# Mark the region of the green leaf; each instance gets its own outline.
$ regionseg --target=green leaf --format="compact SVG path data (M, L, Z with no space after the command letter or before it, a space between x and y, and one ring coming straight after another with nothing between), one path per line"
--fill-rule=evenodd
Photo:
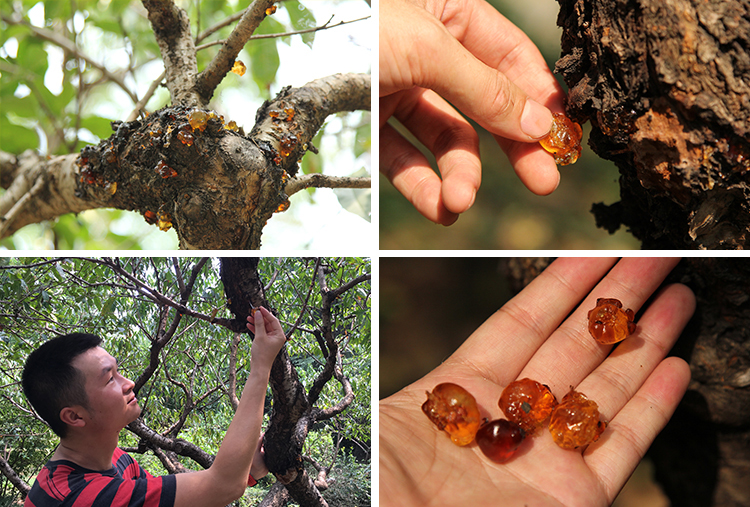
M106 139L112 134L111 121L110 119L94 116L89 116L81 120L81 127L86 128L101 139Z
M304 6L297 0L288 0L283 4L286 8L291 21L292 26L295 31L299 31L309 29L315 27L316 21L314 16L311 11ZM312 48L316 32L309 32L300 35L305 44Z
M27 149L37 149L39 146L39 138L37 134L34 130L23 127L10 123L5 115L0 116L0 145L4 151L12 153L20 153Z
M333 190L342 207L348 211L357 215L371 222L371 189L355 189L342 188ZM352 176L364 176L366 173L363 168Z
M369 153L371 150L371 123L368 121L356 129L355 136L354 151L355 157L358 157L364 153Z
M250 68L254 80L260 89L267 95L271 85L275 80L280 63L279 53L276 46L278 39L258 39L249 41L245 48L249 55L251 64ZM267 16L255 32L256 35L265 34L282 33L284 27L279 22Z

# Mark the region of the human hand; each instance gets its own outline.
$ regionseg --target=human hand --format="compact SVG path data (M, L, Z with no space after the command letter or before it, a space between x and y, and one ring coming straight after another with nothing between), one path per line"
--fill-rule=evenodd
M280 323L276 317L264 307L260 307L251 310L250 314L247 318L247 327L255 336L251 349L251 365L264 365L269 368L286 340L283 330Z
M587 313L601 297L621 299L623 305L637 311L649 299L675 265L677 258L632 258L619 261L601 258L577 259L561 257L548 267L543 273L474 332L451 357L425 377L380 402L380 506L475 505L595 506L610 505L661 429L665 426L687 388L690 377L688 365L678 357L664 359L694 311L695 301L692 292L682 284L671 285L655 294L637 323L637 330L610 354L612 347L598 344L587 332ZM610 422L598 441L579 451L562 450L545 429L524 440L515 456L503 464L493 463L482 454L475 442L466 447L458 447L420 411L426 393L442 382L456 382L476 397L482 416L491 419L504 418L497 402L504 387L514 380L527 377L548 385L559 401L571 385L598 404L602 418Z
M265 461L265 454L263 446L263 434L260 435L250 470L250 475L257 481L266 476L269 471Z
M562 112L564 94L535 45L524 33L483 0L381 0L379 12L380 48L380 170L420 213L433 222L450 225L473 204L481 179L478 136L470 124L447 101L495 135L522 182L534 193L544 195L551 193L559 183L559 173L552 157L535 142L549 132L552 119L549 109ZM386 122L392 115L435 155L442 179L436 175L423 155Z

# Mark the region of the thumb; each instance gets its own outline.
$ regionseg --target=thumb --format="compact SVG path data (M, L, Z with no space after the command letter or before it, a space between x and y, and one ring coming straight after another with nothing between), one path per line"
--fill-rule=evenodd
M261 308L253 309L253 317L255 329L255 335L265 335L266 333L265 324Z
M550 130L552 122L552 114L546 107L530 98L501 72L486 65L472 54L446 30L438 30L439 34L433 43L419 49L427 53L420 61L419 76L416 80L419 86L431 88L468 116L476 121L484 128L495 134L508 139L524 142L533 142L545 136Z

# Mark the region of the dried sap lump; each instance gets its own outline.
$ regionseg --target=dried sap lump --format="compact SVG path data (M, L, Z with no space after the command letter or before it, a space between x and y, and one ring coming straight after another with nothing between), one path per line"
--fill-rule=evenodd
M550 133L539 141L540 145L548 152L554 156L556 164L561 165L567 165L575 163L581 155L581 148L582 130L579 124L574 122L561 113L553 113L553 121Z
M422 410L439 429L448 433L452 441L457 445L462 446L467 445L473 441L481 423L481 419L475 398L462 387L452 383L444 383L436 386L431 393L427 391L427 399L422 406Z

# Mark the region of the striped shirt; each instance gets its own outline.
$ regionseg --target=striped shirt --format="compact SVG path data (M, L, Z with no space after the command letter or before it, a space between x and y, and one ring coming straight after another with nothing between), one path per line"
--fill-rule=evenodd
M49 461L38 475L24 503L25 507L173 507L175 499L176 482L174 474L155 478L140 467L136 461L121 449L116 448L112 458L113 468L105 471L92 471L67 460Z

